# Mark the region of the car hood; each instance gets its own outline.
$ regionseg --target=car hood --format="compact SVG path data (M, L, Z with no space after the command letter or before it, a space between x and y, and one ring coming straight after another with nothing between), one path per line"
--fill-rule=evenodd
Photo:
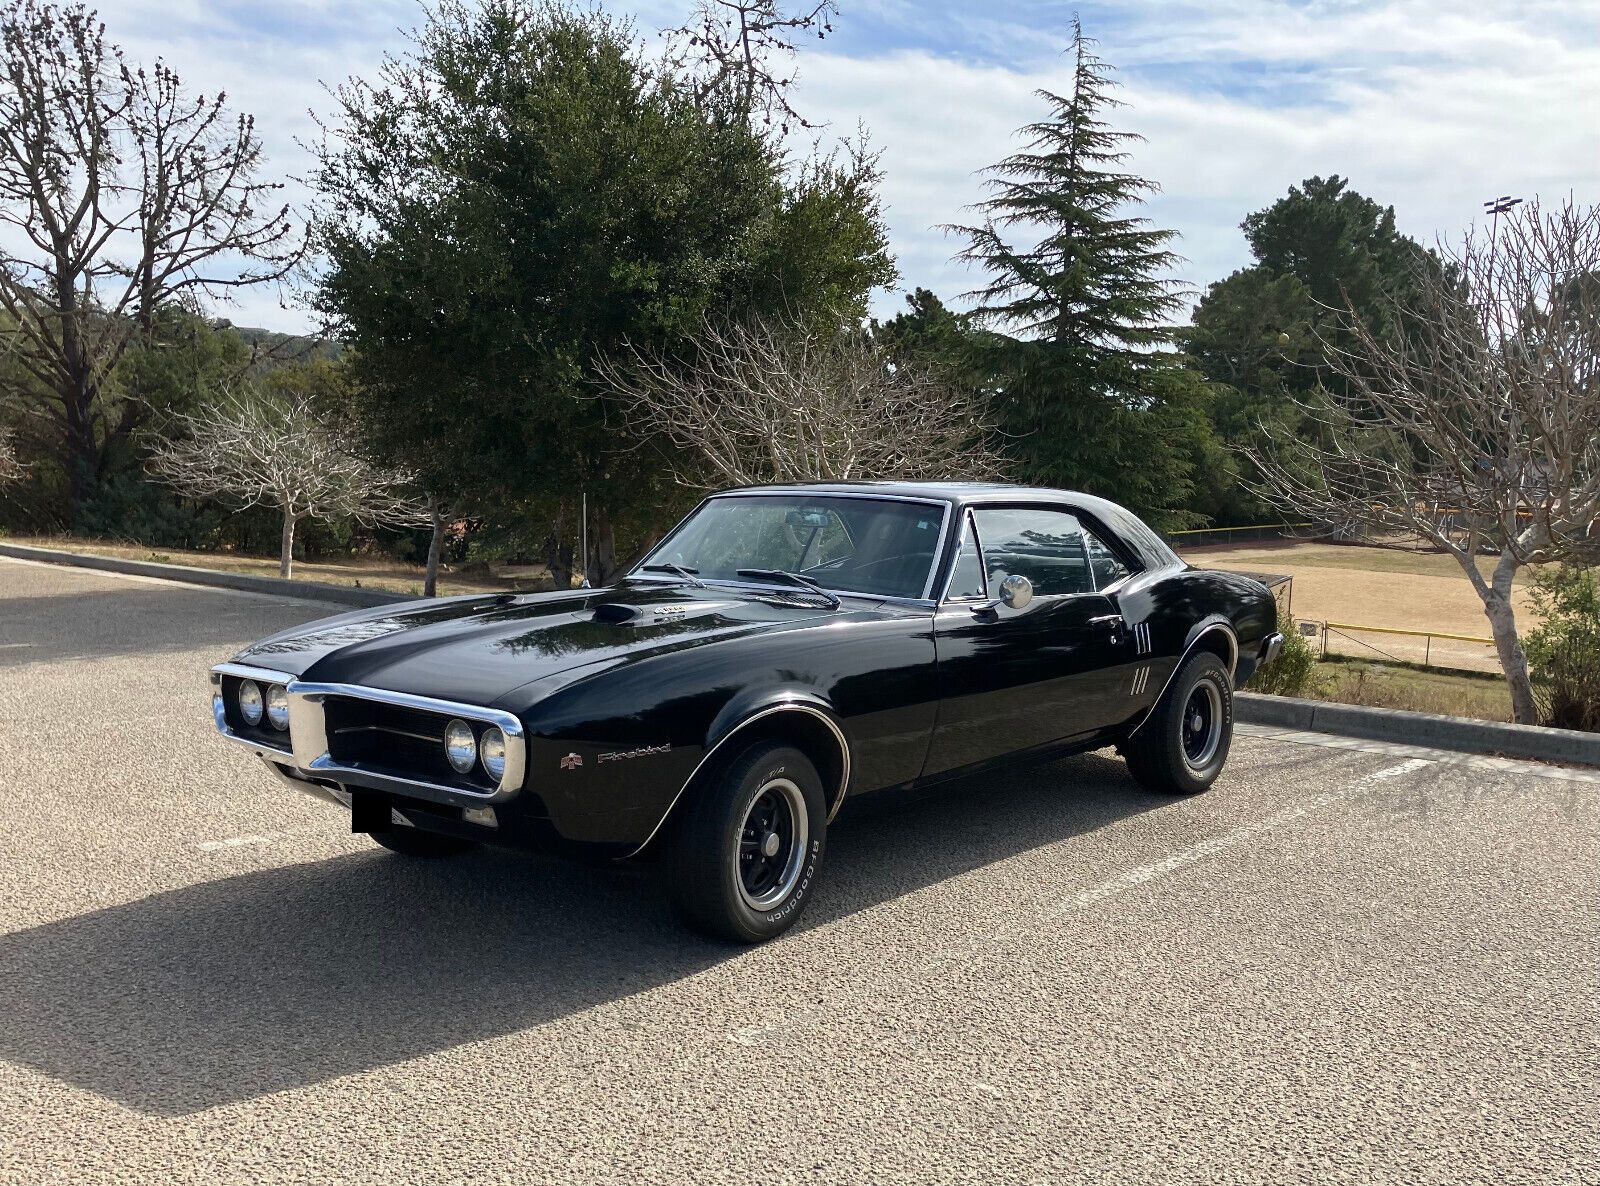
M751 633L791 627L841 614L808 595L794 596L638 582L604 590L452 598L347 614L303 625L259 641L239 653L233 661L284 672L305 681L352 684L474 704L490 704L519 687L574 669L616 662Z

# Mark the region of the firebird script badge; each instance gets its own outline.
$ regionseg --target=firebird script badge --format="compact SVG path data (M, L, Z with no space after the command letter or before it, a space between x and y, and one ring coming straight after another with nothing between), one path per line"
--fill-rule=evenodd
M582 756L576 753L569 753L560 759L560 768L563 770L570 770L583 766L583 761Z
M601 753L597 759L601 763L635 758L670 752L671 744L661 744L661 745L641 747L630 751L612 752Z

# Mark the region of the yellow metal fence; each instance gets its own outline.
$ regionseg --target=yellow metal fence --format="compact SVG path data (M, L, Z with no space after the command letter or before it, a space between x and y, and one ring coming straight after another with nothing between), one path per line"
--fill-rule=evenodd
M1335 644L1345 641L1360 649L1355 654L1373 653L1384 658L1402 662L1417 662L1416 650L1421 649L1421 663L1434 666L1435 640L1468 645L1443 648L1440 666L1457 667L1473 670L1495 670L1498 665L1493 650L1493 638L1438 631L1383 627L1327 621L1301 620L1298 624L1303 634L1319 636L1323 654L1346 653ZM1404 640L1398 645L1392 643L1383 647L1353 636L1358 633L1381 635Z

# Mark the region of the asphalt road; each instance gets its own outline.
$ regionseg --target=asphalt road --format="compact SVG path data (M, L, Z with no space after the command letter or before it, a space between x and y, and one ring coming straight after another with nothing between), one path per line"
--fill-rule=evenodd
M446 863L408 863L350 835L335 809L287 791L212 731L205 670L239 644L327 607L0 560L0 1182L1246 1183L1595 1182L1600 1165L1597 1109L1597 791L1593 776L1245 735L1213 793L1179 802L1142 793L1109 755L1089 755L950 788L916 801L852 805L833 826L825 884L798 930L759 950L731 949L690 937L671 919L648 868L591 867L489 850Z

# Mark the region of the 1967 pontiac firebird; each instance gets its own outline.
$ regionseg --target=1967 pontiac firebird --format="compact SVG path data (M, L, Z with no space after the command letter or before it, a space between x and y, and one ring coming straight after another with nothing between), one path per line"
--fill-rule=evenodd
M793 923L817 888L829 825L848 797L970 773L1006 760L1116 746L1146 789L1178 795L1205 791L1217 777L1230 749L1233 690L1280 646L1272 594L1252 578L1189 568L1138 518L1115 504L1083 494L1002 485L861 483L735 489L709 497L613 588L466 596L350 613L294 628L254 644L212 671L214 720L222 734L251 748L290 785L350 809L353 829L408 857L445 857L484 842L523 847L557 845L620 858L658 850L675 900L689 923L712 935L748 943L773 938Z

